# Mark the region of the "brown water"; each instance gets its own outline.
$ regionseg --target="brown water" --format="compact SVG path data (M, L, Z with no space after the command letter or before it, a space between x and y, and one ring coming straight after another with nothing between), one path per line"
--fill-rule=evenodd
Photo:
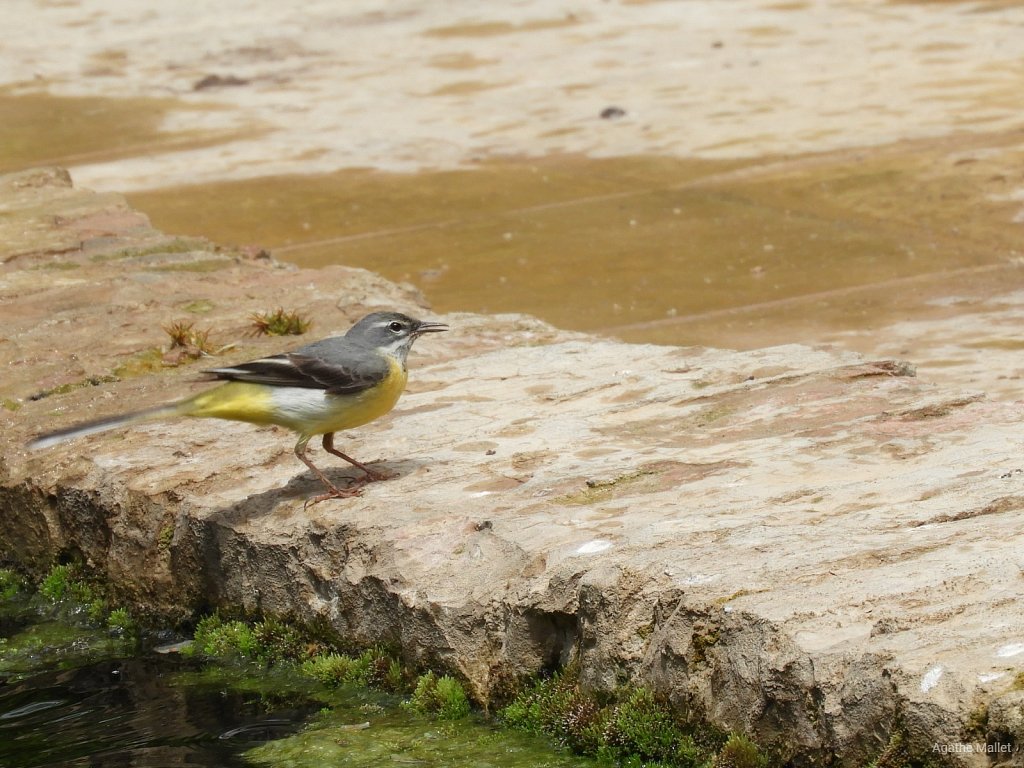
M54 96L40 91L0 86L0 171L7 172L43 165L73 165L88 162L100 162L183 149L211 146L239 137L238 131L192 131L166 132L159 130L162 123L171 112L184 110L198 112L216 109L185 104L173 98L124 99L91 97Z
M934 311L934 299L967 293L986 295L1017 281L1022 206L1006 195L1020 180L1024 146L1020 131L969 134L817 155L725 161L684 160L652 156L597 159L571 155L488 160L471 169L402 174L358 169L327 174L261 178L133 193L128 198L166 232L205 236L220 243L264 245L279 258L308 267L344 262L419 285L438 311L529 312L565 328L609 332L635 341L751 346L794 340L813 341L829 330L872 327ZM47 162L66 163L211 143L217 136L166 134L156 130L162 114L176 105L170 100L123 101L0 94L0 108L13 118L0 125L0 166L9 169Z
M1002 147L1017 136L965 136L865 151L740 163L689 161L655 157L600 159L566 156L481 163L475 170L397 174L359 170L314 177L277 177L133 194L129 198L163 229L234 243L267 245L277 257L309 267L338 262L364 267L420 286L438 311L529 312L565 328L609 332L632 340L747 346L815 338L823 329L862 328L929 311L931 300L966 291L989 293L1016 279L1020 224L1013 222L1020 204L993 199L1007 183L1006 164L1023 153Z

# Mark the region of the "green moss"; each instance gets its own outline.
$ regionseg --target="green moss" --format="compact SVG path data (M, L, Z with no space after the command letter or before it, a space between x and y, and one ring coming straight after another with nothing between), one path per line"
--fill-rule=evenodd
M243 658L256 659L256 644L252 630L245 622L234 620L225 622L219 614L215 613L200 620L195 628L193 645L189 649L189 655L199 654L218 659Z
M5 601L10 600L15 597L18 593L24 590L26 586L24 579L16 572L10 569L2 568L0 571L0 599Z
M580 685L578 667L569 667L520 691L498 715L499 722L509 728L551 738L578 755L593 757L606 763L637 768L768 768L770 761L751 740L736 734L729 736L705 724L684 722L669 704L646 688L624 688L613 695L597 696ZM357 655L346 654L329 645L327 640L311 641L308 630L272 617L252 624L214 614L198 622L191 653L218 659L245 660L267 664L269 674L300 674L303 678L331 689L350 685L408 692L408 674L397 659L381 647L370 648ZM402 707L412 712L450 722L464 718L472 711L464 686L455 678L430 671L417 678L412 693Z
M911 764L910 756L904 745L904 739L902 733L896 731L890 738L889 742L879 755L872 761L868 764L867 768L904 768Z
M713 763L714 768L767 768L768 760L755 744L744 736L737 734L732 734L717 755Z
M91 586L85 582L75 577L74 568L70 565L55 565L44 579L39 588L40 594L52 603L71 601L89 607L97 601L98 597Z
M679 726L668 708L658 702L649 690L641 688L630 692L627 697L613 708L604 735L604 744L597 754L609 754L620 760L638 756L642 761L652 761L675 766L700 766L704 761L692 739Z
M84 606L88 620L94 624L102 624L108 615L109 611L107 603L102 597L95 596ZM88 585L85 585L87 589L92 590Z
M550 678L536 681L531 687L521 693L507 706L500 712L500 719L509 727L537 734L545 734L559 738L564 738L563 721L566 713L573 709L584 696L579 686L575 668L570 668L561 672L557 672Z
M215 306L213 302L207 299L198 299L184 304L181 308L185 311L194 314L205 314L211 311Z
M717 628L707 627L695 625L692 640L692 644L695 660L699 662L706 662L708 651L719 642L719 636Z
M233 262L227 259L219 258L213 258L188 261L174 262L151 267L151 271L160 272L182 272L205 273L215 272L232 266Z
M19 401L8 398L4 398L0 401L0 405L6 410L14 412L20 409L22 405Z
M143 248L128 248L106 253L96 254L90 257L93 262L116 261L165 254L179 254L207 250L210 246L207 241L199 239L175 238L174 240Z
M309 647L296 627L285 623L275 617L269 617L252 625L251 634L255 659L260 663L268 665L297 660L307 655Z
M987 732L989 714L987 704L982 703L969 713L965 726L965 731L967 736L973 738L978 738L983 740Z
M272 616L253 623L237 620L227 620L215 613L200 620L196 626L192 645L184 652L188 655L207 657L213 659L250 661L269 667L295 665L303 676L330 687L353 685L371 687L394 692L406 690L407 674L401 664L382 647L369 648L357 655L342 654L327 642L312 639L310 630Z
M708 407L700 410L695 416L693 420L694 426L698 428L709 426L714 423L732 415L736 411L732 405L722 404Z
M500 721L508 727L551 737L577 754L595 757L602 761L622 766L645 766L649 768L707 768L712 765L722 768L767 768L769 761L750 740L738 735L728 737L710 726L682 722L674 710L647 688L624 689L605 700L581 688L577 668L570 667L547 679L538 681L517 696L499 715Z
M347 684L356 684L360 682L361 673L357 659L346 655L335 653L327 653L318 655L303 662L302 671L305 675L331 687L336 687Z
M213 659L234 660L246 660L269 666L292 662L301 662L309 658L317 647L309 643L298 627L272 616L251 624L241 620L226 620L217 612L200 620L196 625L193 642L188 651L188 655L202 655Z
M138 631L138 626L126 608L119 608L110 612L106 621L108 628L115 632L119 635L128 637L137 635Z
M868 764L867 768L935 768L946 763L929 750L922 753L911 749L903 726L898 724L893 731L888 743L878 756Z
M158 548L161 552L165 552L169 551L172 544L175 530L173 523L168 523L160 529L157 539L157 544Z
M420 714L435 716L441 720L456 720L466 717L470 712L470 704L464 689L459 681L447 675L439 677L429 671L419 677L410 701L404 703L406 707Z
M9 684L24 676L35 674L45 668L70 668L91 659L125 654L130 651L122 638L112 638L109 632L61 619L53 620L34 612L32 622L10 635L0 639L0 676Z
M604 501L633 486L647 476L654 473L649 470L637 470L606 481L586 480L586 486L583 490L556 498L555 501L562 504L581 505L588 505Z
M39 586L39 594L51 604L61 605L75 612L82 612L93 625L103 625L109 613L107 602L99 591L79 575L76 566L69 564L61 564L53 567Z
M127 378L159 371L166 367L163 360L163 350L158 347L153 347L137 353L113 369L112 373L114 378Z

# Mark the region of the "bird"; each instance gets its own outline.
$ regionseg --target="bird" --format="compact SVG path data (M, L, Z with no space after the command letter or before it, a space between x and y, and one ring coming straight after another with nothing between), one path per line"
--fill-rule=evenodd
M420 321L402 313L387 311L368 314L353 325L343 336L328 337L285 353L264 357L240 364L202 371L213 379L225 381L218 386L171 403L78 424L36 436L28 444L28 449L39 450L77 438L144 421L178 417L215 418L286 427L299 435L293 452L325 486L327 492L307 500L306 506L330 499L357 496L365 483L388 479L387 475L370 468L334 447L334 433L367 424L393 410L407 383L407 356L415 340L424 334L449 330L446 323ZM331 482L307 455L308 441L321 434L323 449L363 471L363 478L341 489Z

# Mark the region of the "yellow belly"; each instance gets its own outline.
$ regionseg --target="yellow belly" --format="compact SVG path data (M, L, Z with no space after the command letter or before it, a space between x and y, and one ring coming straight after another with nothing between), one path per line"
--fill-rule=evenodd
M389 375L374 387L355 394L332 395L316 389L277 387L241 382L229 382L192 398L185 409L186 415L202 418L216 418L241 421L257 424L275 424L286 427L307 436L349 429L360 426L376 419L392 410L404 390L407 378L406 371L396 360L389 360Z

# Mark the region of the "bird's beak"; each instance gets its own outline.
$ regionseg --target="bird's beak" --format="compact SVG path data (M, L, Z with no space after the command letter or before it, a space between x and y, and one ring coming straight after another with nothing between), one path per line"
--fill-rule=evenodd
M428 322L420 322L415 331L416 336L426 333L446 331L450 329L446 323Z

